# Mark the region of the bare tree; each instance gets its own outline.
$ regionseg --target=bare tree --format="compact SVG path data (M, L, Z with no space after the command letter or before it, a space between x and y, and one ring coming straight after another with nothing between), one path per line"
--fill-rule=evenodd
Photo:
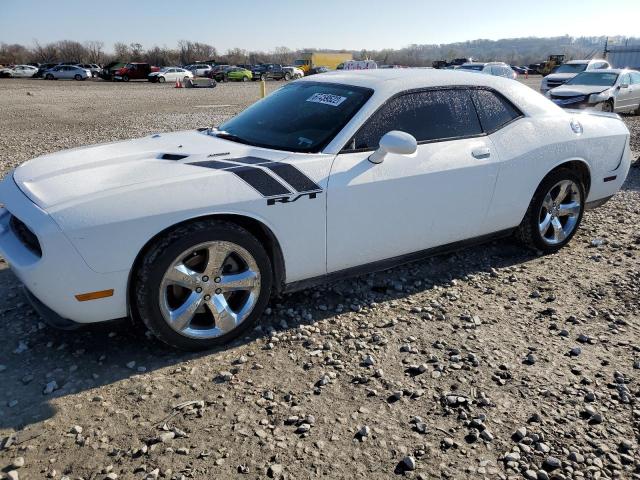
M280 64L285 65L291 64L294 59L294 52L286 46L282 46L280 47L276 47L273 52L272 57L273 61Z
M17 64L26 62L30 52L24 46L17 44L8 44L2 43L0 46L0 64Z
M225 57L229 64L247 63L249 56L247 51L243 49L237 48L227 50Z
M86 59L88 63L93 63L97 64L101 63L104 59L104 53L103 49L104 47L104 43L100 41L87 41L84 45L86 51L87 57Z
M67 40L63 40L58 42L57 42L56 46L58 51L60 60L68 62L81 63L86 59L87 54L85 49L83 45L77 41Z
M142 45L139 43L135 43L135 42L130 44L131 60L131 61L138 62L142 60L142 57L144 49Z
M53 62L59 58L59 54L57 46L53 43L49 43L45 45L41 45L37 40L34 40L34 46L32 49L31 59L35 62L42 63L48 63Z
M129 47L125 44L121 42L115 42L114 45L114 51L115 59L122 61L126 61L130 59L131 53Z

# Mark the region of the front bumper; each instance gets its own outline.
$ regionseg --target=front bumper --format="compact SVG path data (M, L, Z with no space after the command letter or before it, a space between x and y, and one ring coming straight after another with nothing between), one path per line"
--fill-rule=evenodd
M127 317L127 295L128 271L123 271L104 274L93 271L87 264L50 215L28 199L15 183L11 172L0 184L0 226L0 255L7 261L13 272L34 297L50 310L63 319L79 323L91 323ZM10 223L12 215L18 218L38 239L41 249L41 255L29 248L13 229ZM114 295L107 298L81 302L76 299L76 294L114 289Z

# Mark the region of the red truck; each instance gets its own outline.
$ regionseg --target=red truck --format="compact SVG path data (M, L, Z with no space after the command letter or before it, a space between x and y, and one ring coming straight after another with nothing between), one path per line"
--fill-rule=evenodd
M147 80L147 77L150 73L159 71L159 67L151 66L147 63L127 63L125 66L115 71L112 77L113 80L121 80L127 82L130 80Z

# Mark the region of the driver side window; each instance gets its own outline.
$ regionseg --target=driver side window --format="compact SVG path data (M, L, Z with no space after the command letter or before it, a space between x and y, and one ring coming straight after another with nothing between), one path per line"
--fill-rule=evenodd
M409 93L391 99L373 114L353 138L345 150L374 150L378 148L381 137L390 131L397 130L405 132L414 136L418 142L428 142L480 135L482 131L475 109L468 90L460 89L443 89Z

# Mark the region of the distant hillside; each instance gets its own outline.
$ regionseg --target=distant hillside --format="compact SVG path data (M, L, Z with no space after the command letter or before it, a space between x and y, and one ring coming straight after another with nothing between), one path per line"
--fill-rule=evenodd
M31 46L0 43L0 64L39 62L72 61L82 63L106 63L112 60L145 61L155 65L185 65L194 61L214 59L219 62L234 64L274 62L289 65L304 51L317 50L332 51L314 48L293 50L285 46L275 48L271 51L252 51L236 48L229 49L223 54L214 45L190 40L180 40L175 48L143 45L139 43L125 44L117 41L109 53L101 41L91 41L82 43L72 40L63 40L40 45L37 41ZM446 44L413 44L401 49L351 51L357 59L371 58L382 64L396 64L408 66L430 66L434 60L449 60L463 57L483 61L502 61L519 65L542 62L551 54L564 54L570 59L602 57L607 37L578 37L561 36L544 38L531 37L495 40L476 40ZM640 43L640 38L608 37L617 44ZM346 52L350 50L332 50Z
M540 38L534 37L518 38L495 40L485 40L481 39L447 44L414 44L402 49L396 50L369 51L357 52L359 56L368 56L382 63L418 66L428 66L435 60L450 60L454 58L471 57L475 60L484 61L504 61L510 64L520 65L544 61L551 54L565 54L568 59L578 59L598 57L602 57L607 37L578 37L561 36ZM633 43L640 43L640 38L609 37L610 41L614 40L616 44Z

